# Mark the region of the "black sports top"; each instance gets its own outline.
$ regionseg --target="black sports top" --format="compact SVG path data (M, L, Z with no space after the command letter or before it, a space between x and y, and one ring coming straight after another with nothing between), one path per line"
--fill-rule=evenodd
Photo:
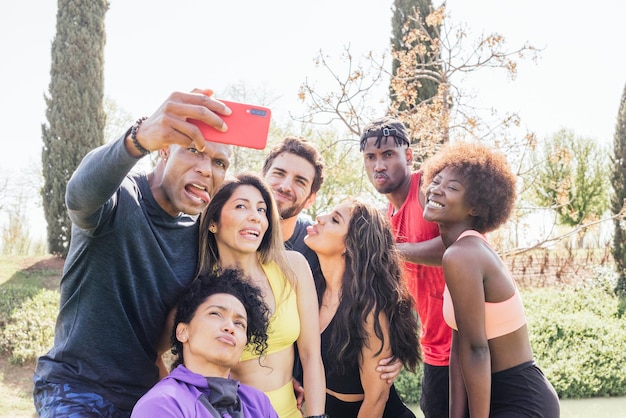
M347 394L365 394L361 382L359 369L357 363L344 374L340 375L333 371L331 367L325 367L326 373L326 385L328 389L338 393ZM342 401L327 393L326 400L326 413L331 417L354 418L358 416L363 401L351 402ZM415 418L415 416L407 406L402 402L393 385L390 388L389 397L385 406L383 418ZM332 365L332 362L338 360L328 358L328 349L333 328L335 316L321 334L321 352L324 365Z
M363 394L364 392L360 378L360 373L357 364L347 370L345 374L340 375L330 367L325 367L326 373L326 384L327 388L337 393L350 394ZM321 335L321 352L323 364L331 366L338 359L332 359L328 357L328 349L330 346L330 340L334 326L335 317L333 317L328 325Z

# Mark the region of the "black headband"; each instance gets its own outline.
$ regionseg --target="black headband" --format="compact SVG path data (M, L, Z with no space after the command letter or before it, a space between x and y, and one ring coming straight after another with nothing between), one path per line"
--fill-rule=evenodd
M396 146L400 146L405 144L410 146L410 142L406 134L406 130L399 130L384 124L381 128L364 132L361 137L360 144L360 151L363 151L368 138L372 137L376 137L377 139L375 143L376 147L380 148L382 144L382 139L391 136L393 136Z

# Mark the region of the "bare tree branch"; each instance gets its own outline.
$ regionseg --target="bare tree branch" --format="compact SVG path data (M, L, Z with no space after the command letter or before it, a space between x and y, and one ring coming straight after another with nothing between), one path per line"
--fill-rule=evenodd
M626 200L620 212L611 216L585 223L575 227L567 232L556 236L547 238L529 247L518 248L502 252L503 256L509 256L521 254L554 242L559 242L571 236L576 235L592 227L608 221L613 221L617 219L626 220Z

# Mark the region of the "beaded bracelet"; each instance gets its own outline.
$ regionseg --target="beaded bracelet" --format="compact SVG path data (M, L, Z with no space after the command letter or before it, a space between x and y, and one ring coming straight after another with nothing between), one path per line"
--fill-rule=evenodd
M132 142L136 149L140 152L142 156L144 156L150 153L150 151L139 144L139 143L136 136L138 130L141 125L147 118L146 116L139 118L131 128L130 134Z

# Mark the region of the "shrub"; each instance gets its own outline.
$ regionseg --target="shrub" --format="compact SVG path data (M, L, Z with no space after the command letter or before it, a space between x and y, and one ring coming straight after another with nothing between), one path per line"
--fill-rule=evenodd
M605 285L597 287L583 286L577 289L539 289L523 292L532 345L537 362L555 388L560 398L584 398L602 396L623 396L626 392L626 331L617 316L617 298Z
M8 319L7 324L0 336L0 348L11 355L9 359L12 363L20 365L34 361L51 347L53 342L55 321L58 311L59 295L57 291L43 290L23 303L19 309L15 309Z
M0 287L0 329L4 329L9 322L9 320L14 311L20 307L24 301L36 295L39 290L36 286L27 286L15 284L5 284Z
M403 402L408 403L419 403L421 391L421 384L423 373L423 368L420 366L418 370L415 374L405 369L402 369L400 374L394 383L395 388Z

